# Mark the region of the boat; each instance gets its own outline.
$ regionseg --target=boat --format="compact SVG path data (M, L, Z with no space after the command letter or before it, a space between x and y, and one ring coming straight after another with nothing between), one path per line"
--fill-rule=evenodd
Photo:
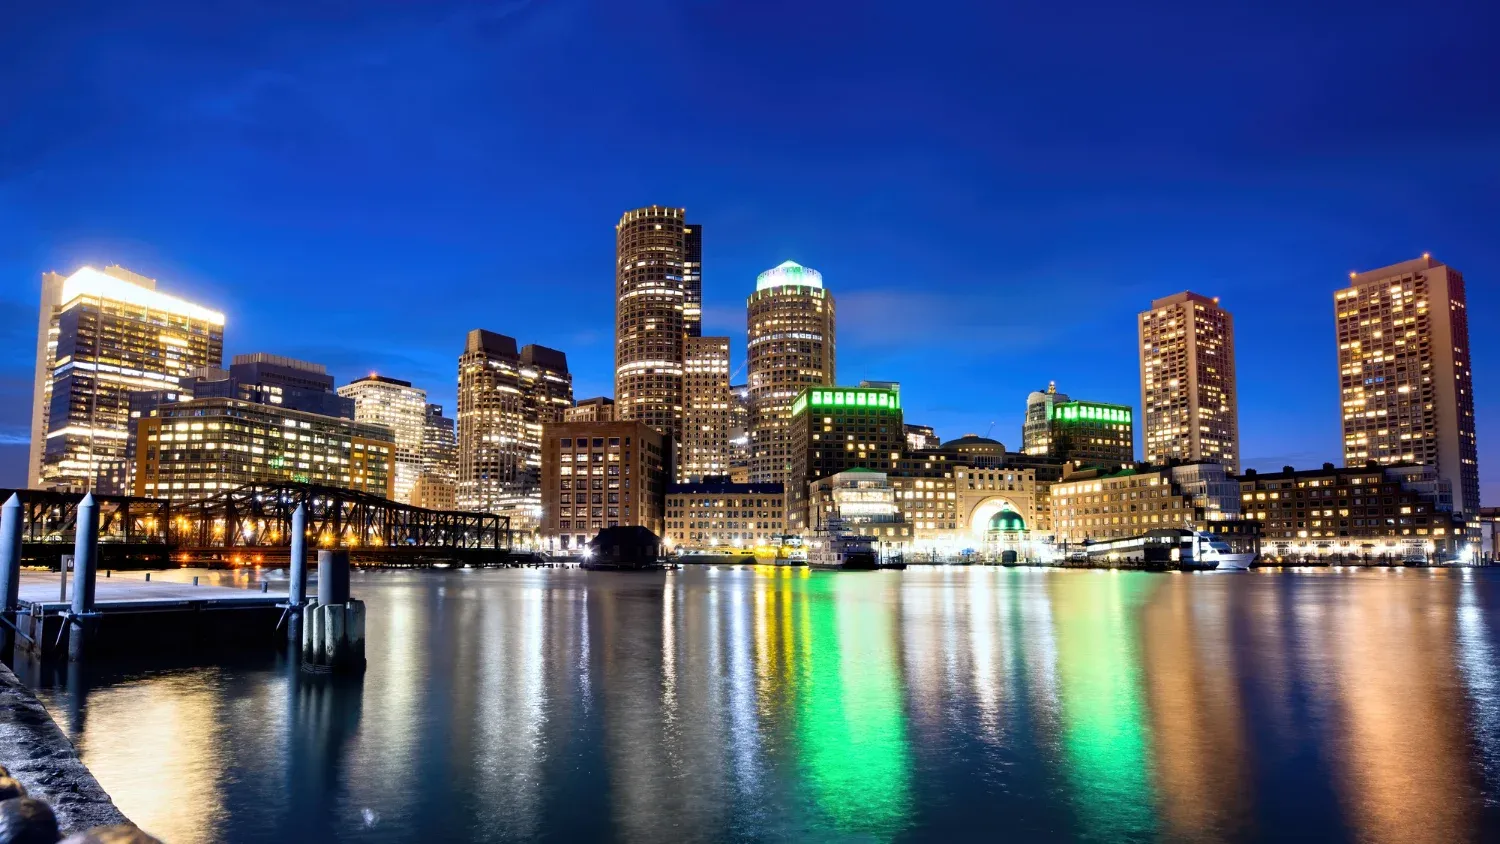
M813 568L836 570L874 570L879 568L878 554L875 548L876 538L847 531L841 519L832 518L817 530L807 545L807 565Z
M1252 555L1238 555L1231 553L1228 545L1210 533L1176 528L1152 529L1141 535L1085 543L1083 551L1087 559L1082 566L1163 571L1216 571L1223 563L1240 564L1247 569ZM1073 555L1069 555L1064 566L1078 566Z
M1196 558L1205 563L1214 562L1217 571L1248 571L1255 557L1253 553L1234 552L1229 544L1211 533L1200 531L1196 533Z
M767 565L798 566L806 564L806 553L801 536L787 534L771 537L767 543L754 546L753 555L757 563Z

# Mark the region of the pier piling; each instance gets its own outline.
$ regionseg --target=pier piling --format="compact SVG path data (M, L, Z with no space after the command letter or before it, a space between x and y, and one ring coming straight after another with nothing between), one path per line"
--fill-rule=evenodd
M308 608L303 627L302 646L302 666L306 670L318 673L348 673L364 671L365 607L362 601L354 600L349 595L349 554L347 550L319 549L318 554L318 600Z
M5 645L4 651L8 654L14 641L12 634L16 620L15 616L19 603L20 570L22 546L22 508L18 495L13 493L4 505L0 505L0 623L5 627L0 633L0 642Z
M68 651L70 661L80 660L85 656L97 617L94 608L96 586L95 579L98 562L99 507L90 492L80 501L77 511L77 523L74 556L74 583L71 607Z

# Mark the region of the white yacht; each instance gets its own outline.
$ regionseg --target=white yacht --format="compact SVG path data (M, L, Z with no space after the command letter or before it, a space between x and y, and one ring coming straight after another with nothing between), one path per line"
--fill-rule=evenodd
M1234 553L1228 543L1208 532L1198 531L1196 537L1196 555L1200 562L1206 563L1213 562L1218 564L1212 568L1219 571L1249 570L1255 557L1253 553Z

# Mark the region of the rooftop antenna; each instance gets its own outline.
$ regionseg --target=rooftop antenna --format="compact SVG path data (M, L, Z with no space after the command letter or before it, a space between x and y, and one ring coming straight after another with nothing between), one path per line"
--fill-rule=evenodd
M985 436L987 438L989 438L991 434L996 423L995 421L992 421L986 431Z

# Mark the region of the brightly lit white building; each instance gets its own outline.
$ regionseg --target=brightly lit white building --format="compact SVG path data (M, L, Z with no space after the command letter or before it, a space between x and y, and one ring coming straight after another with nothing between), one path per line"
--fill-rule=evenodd
M174 389L194 368L222 366L224 317L221 313L156 290L156 281L115 265L99 270L86 266L65 277L55 273L44 273L38 331L29 476L29 486L125 492L130 393L137 391Z
M427 422L426 392L408 382L372 373L337 389L338 395L355 400L355 421L387 427L392 432L396 448L392 483L393 499L400 503L413 504L413 494L423 469L424 435Z

